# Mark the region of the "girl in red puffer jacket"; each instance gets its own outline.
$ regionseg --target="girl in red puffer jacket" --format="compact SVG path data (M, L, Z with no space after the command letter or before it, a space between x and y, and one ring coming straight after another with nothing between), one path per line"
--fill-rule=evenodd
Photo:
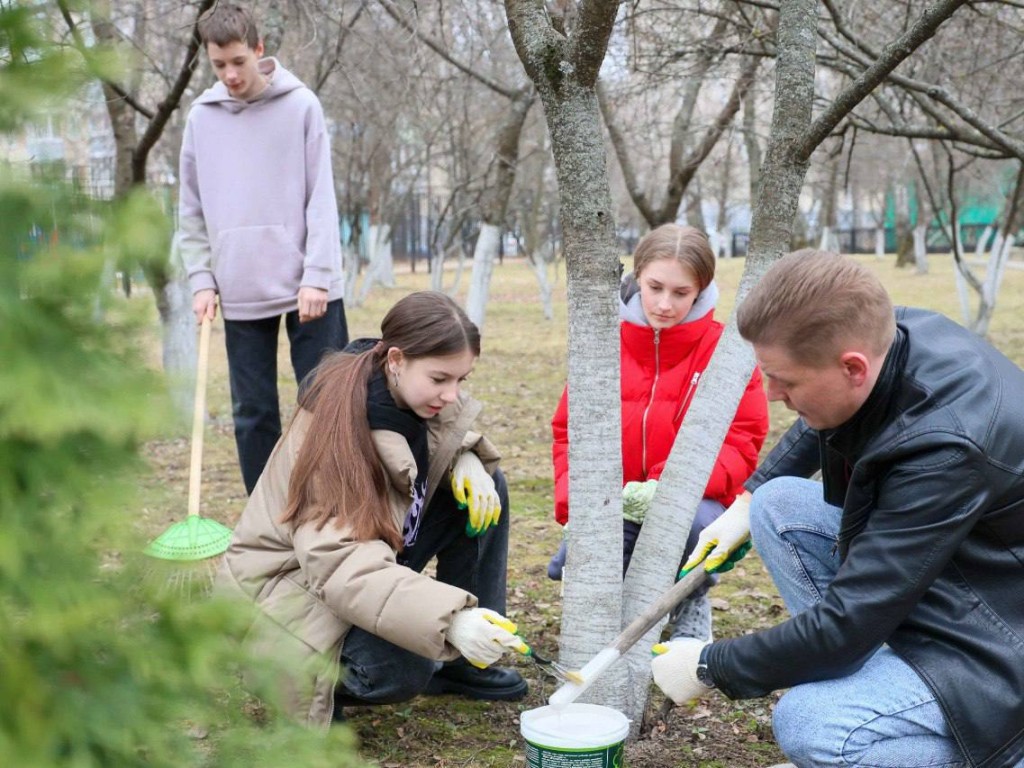
M666 223L642 237L634 253L634 271L623 278L620 292L622 440L624 532L623 572L627 567L656 484L697 387L724 329L712 316L719 291L714 283L715 259L705 234L692 227ZM700 531L721 514L743 488L744 481L753 473L768 427L768 411L759 371L755 369L720 451L688 537L686 553L692 551ZM555 486L555 518L563 526L568 520L568 397L564 391L552 421ZM683 602L673 614L673 637L711 638L710 604L705 589ZM560 580L565 558L565 541L549 565L549 576Z

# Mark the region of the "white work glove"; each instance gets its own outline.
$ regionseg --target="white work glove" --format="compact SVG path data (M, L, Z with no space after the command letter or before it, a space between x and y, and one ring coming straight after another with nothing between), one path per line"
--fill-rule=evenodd
M642 525L649 509L656 491L658 482L652 479L644 482L632 481L626 483L623 488L622 495L623 518Z
M498 522L501 511L501 504L492 478L487 472L478 456L470 451L466 451L456 461L451 474L451 484L454 497L460 508L468 509L466 528L466 535L472 537L479 535Z
M529 649L520 637L515 634L517 628L515 624L500 614L485 608L472 608L462 610L455 614L450 624L446 637L447 641L457 649L461 655L476 667L483 668L497 661L508 648L525 654Z
M714 689L700 681L697 676L697 667L702 650L707 644L701 639L685 638L657 644L651 649L654 656L651 663L652 674L655 683L669 699L678 705L694 700Z
M749 534L749 510L750 494L744 491L722 515L701 531L692 555L682 568L680 578L703 562L705 572L711 573L731 570L734 566L750 549Z

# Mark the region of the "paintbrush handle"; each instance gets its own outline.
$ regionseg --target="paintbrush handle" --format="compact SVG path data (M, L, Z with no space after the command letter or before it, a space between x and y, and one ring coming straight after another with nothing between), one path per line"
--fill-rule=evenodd
M207 315L203 317L200 331L194 402L188 501L188 516L198 516L200 507L201 473L206 407L205 403L211 330L212 322Z
M707 581L707 574L701 566L692 570L683 578L678 581L637 617L618 635L611 645L623 655L668 613L680 602Z

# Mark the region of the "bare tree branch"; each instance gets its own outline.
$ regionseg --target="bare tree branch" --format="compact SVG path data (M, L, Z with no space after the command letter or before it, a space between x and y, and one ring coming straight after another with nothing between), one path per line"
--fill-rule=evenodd
M149 152L162 135L165 125L173 113L180 105L181 99L193 75L197 56L201 43L198 29L199 21L203 14L215 4L216 0L201 0L197 4L195 17L189 42L175 81L165 97L159 104L137 145L133 154L133 177L137 183L143 183L145 179L145 169Z
M884 47L858 78L839 94L830 107L813 122L798 151L801 157L809 158L814 149L830 134L835 126L875 88L893 73L894 69L912 53L935 34L939 26L949 18L957 9L966 4L969 0L943 0L926 8L914 24L903 34L894 41Z
M421 30L407 18L405 14L398 9L391 0L377 0L383 9L401 26L413 34L442 58L453 66L490 89L510 100L515 100L517 91L493 80L485 76L468 64L454 56L446 46Z
M617 3L606 0L580 0L578 4L578 16L577 27L569 37L569 60L574 70L575 80L584 87L593 87L597 80L599 72L615 22Z
M87 62L90 58L88 48L74 19L68 7L66 0L56 0L61 14L72 36L75 47ZM148 119L154 118L154 113L140 103L118 83L105 77L101 77L100 80L130 106Z
M339 30L334 48L333 57L326 65L322 66L323 62L318 62L318 70L312 91L319 95L330 76L340 65L343 46L349 34L360 17L367 7L367 0L362 0L348 24L344 24L341 19L338 20Z

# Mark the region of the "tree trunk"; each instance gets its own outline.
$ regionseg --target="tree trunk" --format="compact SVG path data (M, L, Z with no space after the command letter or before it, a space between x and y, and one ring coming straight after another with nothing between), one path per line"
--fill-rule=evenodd
M624 582L619 583L621 547L621 440L616 301L618 261L611 222L610 196L593 85L605 51L616 7L613 2L581 4L576 29L567 37L554 28L543 7L528 0L505 0L511 34L521 59L541 94L551 135L559 184L569 290L570 505L573 510L563 600L562 661L580 667L672 584L689 529L715 459L754 367L753 350L739 338L734 317L729 321L671 453ZM801 189L812 152L843 118L962 2L947 0L938 11L928 8L911 30L896 41L813 122L817 5L815 0L781 0L778 26L775 110L758 203L752 221L749 252L737 298L737 307L768 266L789 248ZM636 734L650 689L650 646L661 627L655 627L627 653L628 678L622 664L613 667L594 685L590 699L622 709L632 720Z
M474 250L469 289L466 302L466 311L469 318L483 332L486 305L489 295L489 286L494 265L500 245L501 228L495 224L483 222L481 226Z
M1024 191L1024 164L1021 164L1015 186L1006 210L1006 219L994 242L990 256L985 280L980 295L980 306L973 330L980 335L986 335L994 311L998 293L1009 257L1015 242L1015 234L1022 207Z
M194 384L197 360L196 323L192 307L192 294L187 282L179 271L175 278L166 282L157 301L163 334L162 357L164 371L168 378L168 385L173 406L180 425L187 428L189 424L188 417L193 413L194 397ZM176 237L172 242L170 264L180 264Z
M568 367L571 516L563 597L561 657L570 666L579 667L609 644L621 629L622 610L621 437L617 286L620 260L614 234L613 210L596 83L618 7L616 0L599 0L579 6L573 29L567 34L564 19L551 17L543 5L528 0L504 0L514 45L542 100L551 139L559 187L560 213L568 281ZM624 709L625 672L621 665L613 668L586 694L590 700Z
M923 275L928 273L927 236L927 226L919 223L913 230L914 248L914 261L916 274Z
M545 258L543 254L533 250L528 256L532 269L537 280L539 289L544 318L547 320L553 320L553 305L552 298L553 288L547 272L547 266L550 259Z
M376 284L380 284L388 288L394 287L395 283L391 242L391 227L386 224L371 224L368 231L369 254L369 265L364 276L357 302L358 306L363 304Z
M743 113L743 134L747 155L749 174L749 184L750 206L752 211L757 204L762 162L762 155L757 130L756 96L754 88L750 88L744 96Z
M994 230L993 225L987 225L978 238L975 247L975 257L981 259L985 253L986 247L992 237Z
M517 94L498 132L494 164L482 208L482 223L475 249L469 291L466 302L467 314L482 332L494 261L498 254L505 215L514 184L519 151L519 142L525 120L534 100L533 89L524 89Z
M899 269L910 265L914 260L914 237L910 214L909 189L905 186L895 186L894 191L896 243L897 252L896 265Z
M675 580L675 565L681 561L686 538L720 447L754 368L753 349L739 337L733 315L703 376L659 482L654 501L641 530L623 588L626 610L623 621L631 621ZM789 249L800 194L809 160L793 151L810 126L814 92L816 0L783 0L780 6L774 116L762 174L759 201L753 215L749 248L736 306L772 263ZM650 677L650 647L658 638L662 622L626 655L631 681L629 717L639 722L645 708Z

